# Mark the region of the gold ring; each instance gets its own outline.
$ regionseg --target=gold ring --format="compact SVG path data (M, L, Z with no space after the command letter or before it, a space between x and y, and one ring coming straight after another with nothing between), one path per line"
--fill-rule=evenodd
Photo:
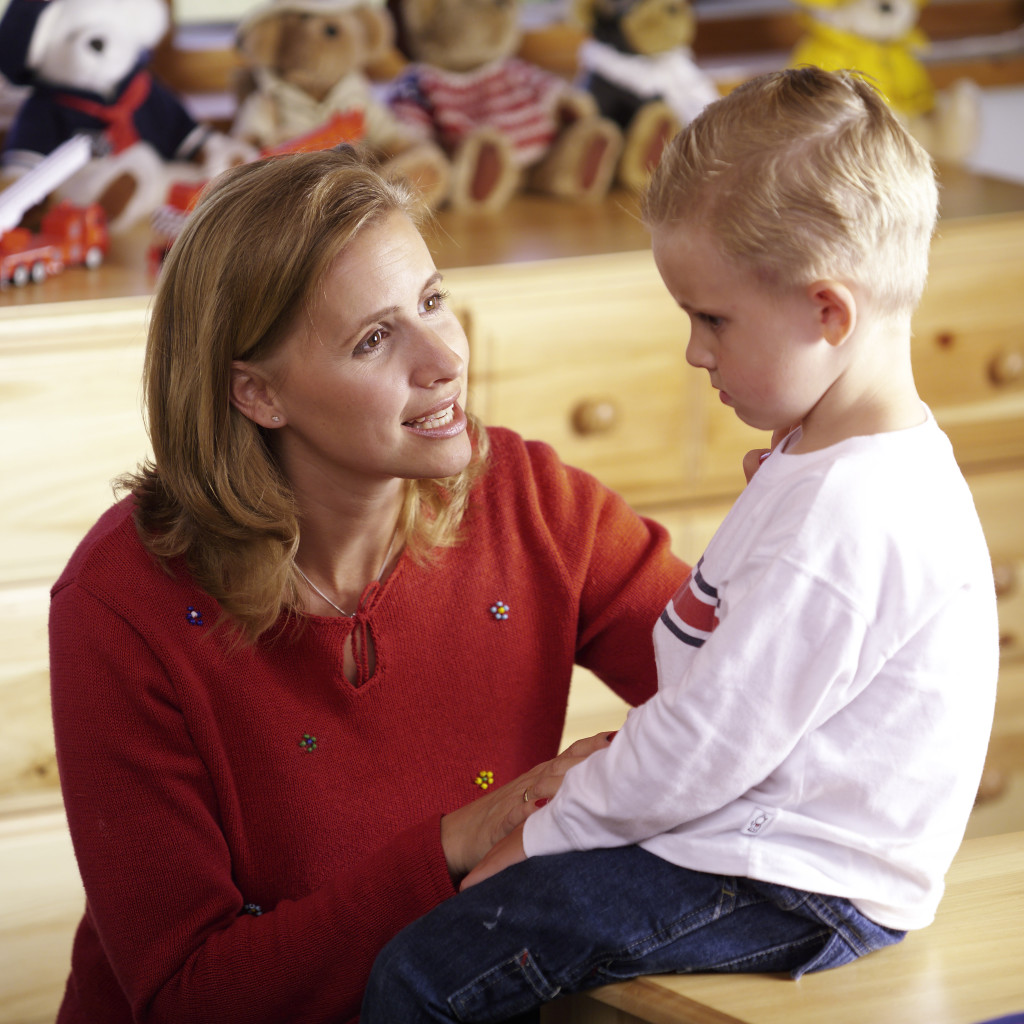
M529 790L528 788L524 790L523 799L524 803L528 803L529 801Z

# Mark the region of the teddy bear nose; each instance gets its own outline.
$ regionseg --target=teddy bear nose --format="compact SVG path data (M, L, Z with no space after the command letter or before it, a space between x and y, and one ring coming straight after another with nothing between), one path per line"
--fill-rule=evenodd
M879 4L879 9L881 13L886 15L891 14L893 9L891 3L887 2L883 2Z
M88 40L87 46L97 53L102 53L105 47L105 39L101 37L93 37Z

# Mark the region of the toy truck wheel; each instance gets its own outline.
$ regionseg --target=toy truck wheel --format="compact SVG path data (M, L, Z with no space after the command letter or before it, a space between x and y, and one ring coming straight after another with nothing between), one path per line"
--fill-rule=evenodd
M41 261L37 261L32 264L31 271L31 279L34 283L39 284L46 280L47 274L47 270L45 264Z
M27 284L31 277L31 273L29 267L23 264L20 264L13 269L11 276L11 281L16 287L21 287Z
M83 262L86 267L91 270L96 269L104 262L104 254L102 250L99 246L92 246L87 251Z

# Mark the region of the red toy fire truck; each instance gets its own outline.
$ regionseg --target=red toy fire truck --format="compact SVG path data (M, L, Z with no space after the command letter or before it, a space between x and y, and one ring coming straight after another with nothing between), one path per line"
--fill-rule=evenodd
M26 211L46 197L90 158L94 151L94 142L86 136L76 136L63 144L0 194L0 287L38 282L71 266L98 267L103 261L110 245L105 213L99 205L77 206L65 201L58 204L44 215L38 233L19 225Z

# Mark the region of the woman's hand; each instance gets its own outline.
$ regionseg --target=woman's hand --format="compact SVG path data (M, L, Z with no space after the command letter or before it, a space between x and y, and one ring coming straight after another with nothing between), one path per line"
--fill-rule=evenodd
M771 453L784 437L788 435L796 426L775 430L772 435L769 449L755 449L747 452L742 460L742 464L746 482L750 482L760 465Z
M467 889L512 865L526 859L523 837L523 824L520 824L494 846L465 878L459 887L460 891Z
M567 770L597 750L607 747L614 733L603 732L593 736L578 740L552 760L540 764L511 782L442 817L441 824L441 842L452 878L458 881L475 867L493 846L525 821L527 817L556 793Z

